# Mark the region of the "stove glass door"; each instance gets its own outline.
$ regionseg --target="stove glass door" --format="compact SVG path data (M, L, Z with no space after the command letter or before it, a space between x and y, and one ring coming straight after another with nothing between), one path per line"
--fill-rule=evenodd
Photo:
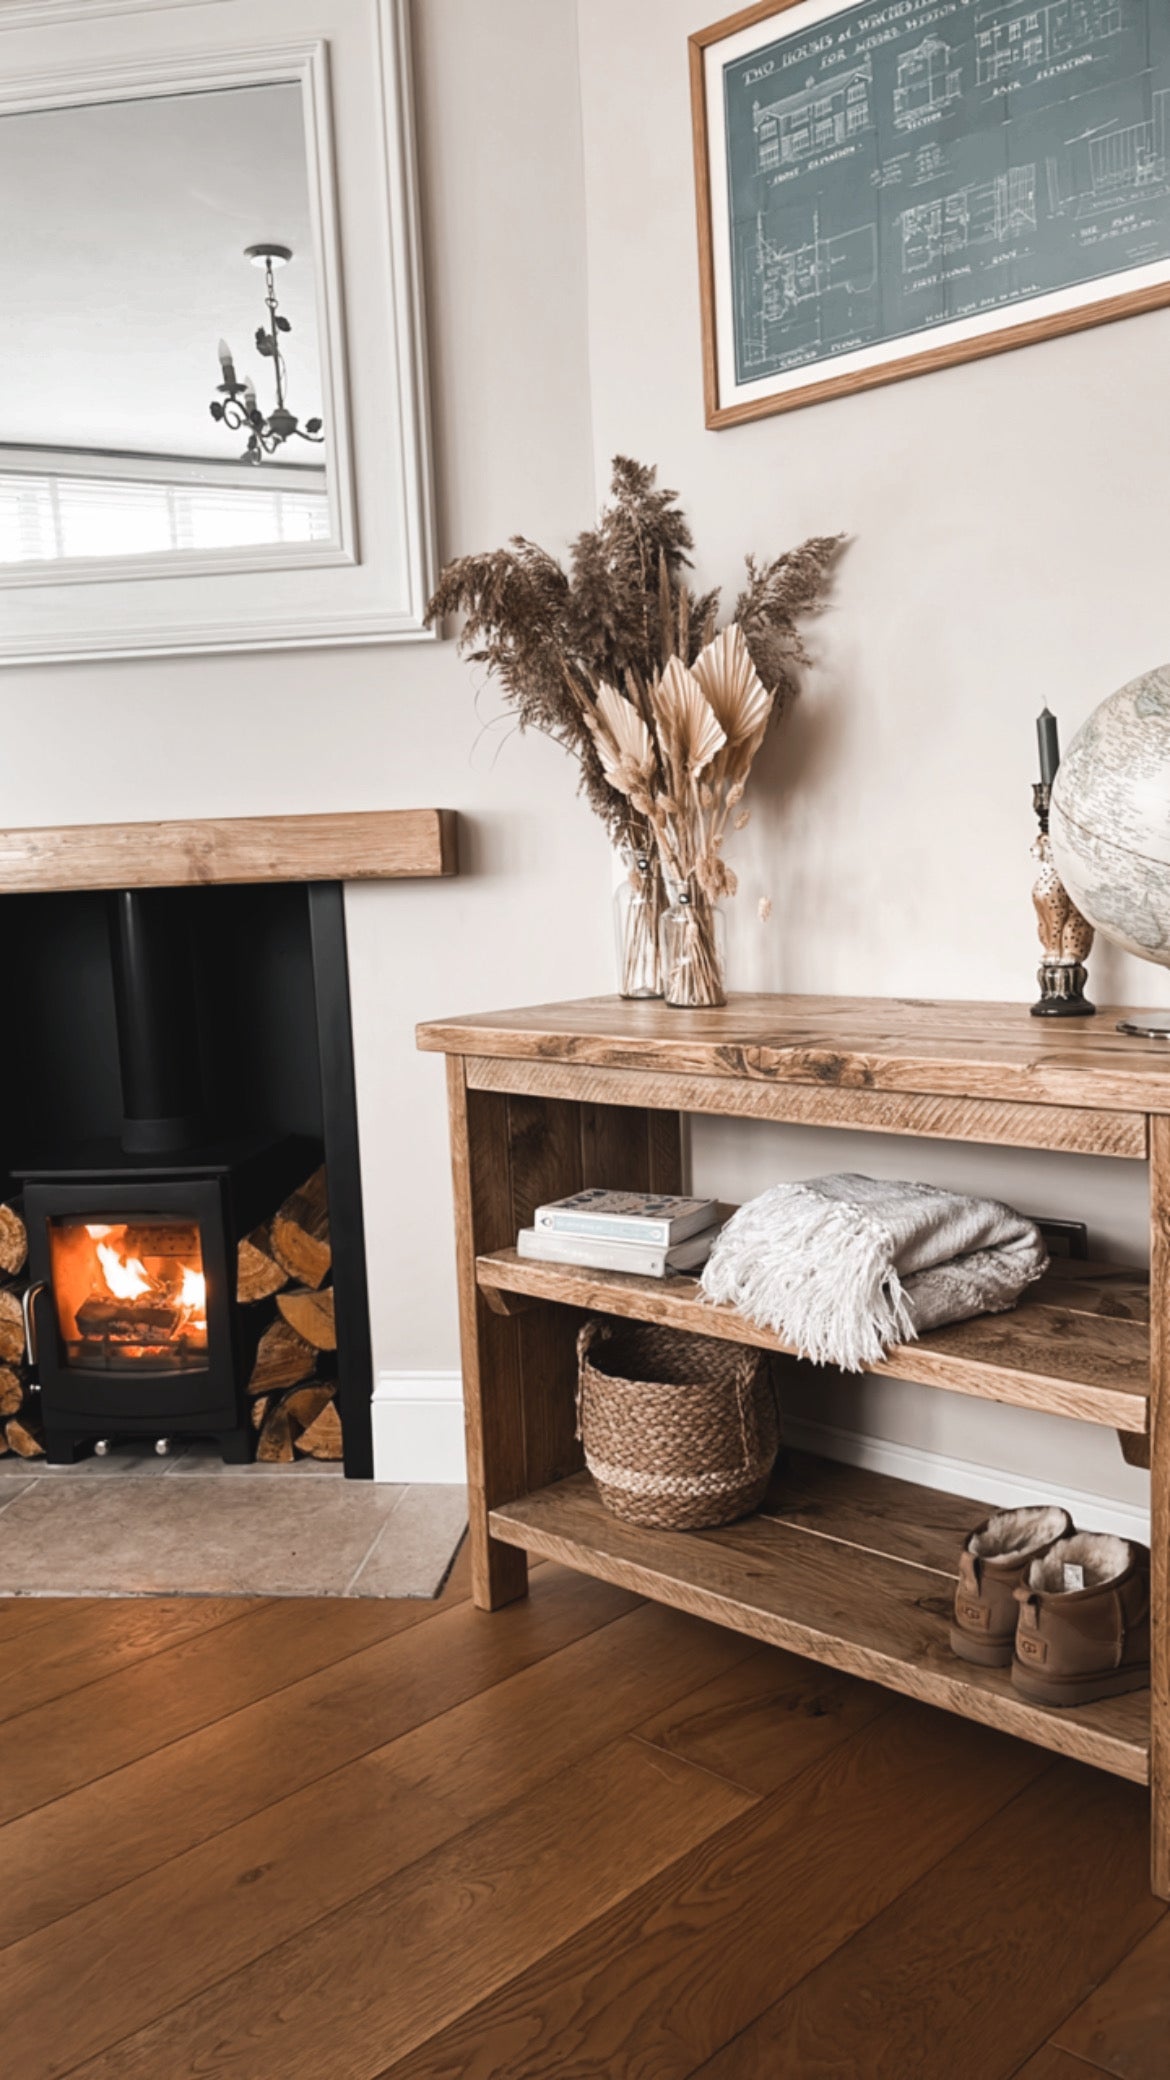
M48 1224L51 1287L64 1361L69 1367L120 1373L201 1370L207 1368L208 1333L203 1255L199 1224L183 1217L145 1215L135 1218L74 1215L52 1218Z

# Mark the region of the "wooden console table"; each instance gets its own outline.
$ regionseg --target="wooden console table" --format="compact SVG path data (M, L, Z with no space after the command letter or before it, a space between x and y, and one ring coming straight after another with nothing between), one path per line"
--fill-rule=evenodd
M745 995L719 1011L687 1012L607 998L428 1023L418 1029L421 1048L446 1053L455 1187L474 1595L492 1609L525 1593L528 1553L544 1556L1152 1787L1152 1888L1170 1899L1170 1197L1170 1047L1118 1035L1115 1009L1081 1022L1037 1021L1015 1005ZM895 1351L879 1370L925 1384L1117 1428L1130 1457L1152 1464L1153 1688L1065 1712L1030 1705L1014 1693L1006 1671L979 1670L949 1653L947 1627L959 1546L980 1512L977 1503L817 1460L785 1461L759 1515L715 1532L680 1534L627 1527L601 1510L575 1442L575 1333L585 1311L656 1321L782 1351L782 1343L729 1309L704 1305L691 1278L650 1279L519 1260L513 1243L538 1203L589 1184L671 1191L683 1187L682 1115L715 1114L1108 1156L1150 1163L1151 1277L1101 1266L1058 1266L1010 1313L952 1326Z

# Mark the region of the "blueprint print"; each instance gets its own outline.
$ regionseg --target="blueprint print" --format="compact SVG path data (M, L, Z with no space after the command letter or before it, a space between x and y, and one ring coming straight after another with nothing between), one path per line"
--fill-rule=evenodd
M723 67L736 379L741 385L789 371L1170 259L1170 7L1165 0L880 0L839 10L809 27L791 30Z

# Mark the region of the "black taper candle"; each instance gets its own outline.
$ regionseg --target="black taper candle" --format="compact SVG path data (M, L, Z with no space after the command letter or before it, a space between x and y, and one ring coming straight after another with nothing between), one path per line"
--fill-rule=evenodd
M1040 774L1042 783L1051 785L1055 778L1060 762L1060 751L1057 718L1045 707L1037 720L1037 731L1040 761Z

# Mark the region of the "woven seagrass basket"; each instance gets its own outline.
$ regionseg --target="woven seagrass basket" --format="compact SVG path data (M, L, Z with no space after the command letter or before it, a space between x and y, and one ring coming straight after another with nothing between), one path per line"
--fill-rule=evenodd
M779 1427L767 1354L725 1342L647 1324L617 1324L593 1319L579 1331L578 1421L587 1463L604 1504L615 1516L646 1527L697 1529L727 1523L754 1510L762 1499L779 1449Z

